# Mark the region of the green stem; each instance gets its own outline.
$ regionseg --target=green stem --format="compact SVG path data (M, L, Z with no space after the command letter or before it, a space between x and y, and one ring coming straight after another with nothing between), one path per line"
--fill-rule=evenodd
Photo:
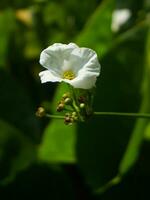
M73 98L72 106L73 108L76 112L78 116L80 121L84 121L82 118L81 114L80 113L80 109L76 103L77 101L76 92L75 92L73 87L69 85L70 90L72 94Z
M45 116L49 118L62 119L64 119L64 116L59 115L55 115L47 114Z
M94 115L101 116L105 116L118 117L116 116L121 117L130 117L139 118L143 118L150 119L150 114L146 113L128 113L112 112L94 112ZM55 115L47 114L44 116L51 118L60 119L64 119L64 116L59 115ZM74 107L75 108L78 113L79 111L76 106L75 104Z
M127 117L142 118L149 118L150 120L150 114L146 113L127 113L113 112L94 112L94 115L103 116L108 116L117 117L115 116L123 117Z

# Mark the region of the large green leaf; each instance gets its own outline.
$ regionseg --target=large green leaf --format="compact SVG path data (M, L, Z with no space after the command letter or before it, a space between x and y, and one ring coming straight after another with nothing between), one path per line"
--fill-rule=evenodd
M112 13L112 12L115 7L115 0L103 0L103 1L99 6L90 19L88 20L86 25L82 32L79 35L76 42L81 46L86 46L94 49L98 54L98 55L103 56L107 51L111 45L112 44L113 36L111 29Z
M130 140L126 151L120 164L119 169L119 173L123 175L124 174L130 169L137 159L138 157L141 144L144 138L144 134L146 129L148 125L149 119L139 119L137 121L134 129ZM150 52L149 54L150 46L150 29L149 32L146 42L146 60L145 73L143 82L143 86L142 90L143 94L143 98L142 100L140 112L146 113L150 113Z
M39 158L44 161L51 162L65 162L71 163L75 161L75 126L69 126L65 125L62 119L52 119L48 125L44 132L44 136L43 137L42 142L39 149ZM68 88L66 84L62 84L58 89L55 95L52 107L55 114L59 114L57 113L56 112L57 102L61 100L62 95L66 92Z
M95 101L95 107L96 111L133 112L138 112L141 101L141 87L144 70L144 59L145 41L147 30L147 23L141 23L136 27L128 31L118 38L109 52L105 55L101 61L102 69L102 73L97 85ZM77 152L79 165L89 184L95 189L101 187L118 174L118 167L124 153L136 120L120 118L96 117L90 121L90 123L79 125L79 129L77 143ZM114 179L113 183L119 182L119 179Z
M52 121L46 129L44 133L44 135L42 143L39 150L39 158L44 161L51 162L55 162L70 163L75 162L75 126L66 126L62 120L56 119L54 120L52 120Z

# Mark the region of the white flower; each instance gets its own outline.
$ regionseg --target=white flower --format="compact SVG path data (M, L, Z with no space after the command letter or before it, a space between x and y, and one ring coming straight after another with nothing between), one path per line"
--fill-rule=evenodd
M92 50L88 48L79 48L76 44L72 43L66 44L56 43L51 46L50 46L41 52L40 59L40 64L48 70L46 70L39 73L39 75L42 83L49 82L65 82L71 85L75 88L89 89L95 86L95 84L97 76L99 76L100 72L100 65L98 61L97 54Z
M119 31L120 27L128 21L131 16L131 11L128 9L117 9L113 12L112 17L112 21L111 28L113 32L115 32Z

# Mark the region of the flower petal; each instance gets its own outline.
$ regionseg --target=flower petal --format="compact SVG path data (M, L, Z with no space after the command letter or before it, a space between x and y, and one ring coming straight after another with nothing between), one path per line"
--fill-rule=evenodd
M70 59L69 59L74 72L78 75L78 72L79 74L80 70L84 70L92 72L97 73L96 76L98 76L100 72L100 66L97 56L96 52L91 49L87 48L81 48L77 47L79 48L75 48L72 52L70 56Z
M62 67L64 63L64 60L67 60L69 56L71 51L79 46L75 45L77 44L72 43L68 44L69 45L59 43L55 43L55 44L50 46L41 52L40 59L40 64L44 67L53 72L54 75L58 75L59 76L62 70Z
M49 70L47 70L40 72L39 75L41 79L42 84L43 83L50 82L61 82L62 80L62 79L53 75Z
M88 73L83 74L72 80L65 80L67 79L63 80L63 81L68 83L74 87L74 88L89 89L93 88L95 86L96 80L96 75L92 73L88 72Z

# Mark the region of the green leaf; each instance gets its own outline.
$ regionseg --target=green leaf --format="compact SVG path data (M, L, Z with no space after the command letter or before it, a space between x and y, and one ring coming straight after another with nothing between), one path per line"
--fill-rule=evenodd
M115 6L115 1L113 0L103 0L103 1L94 13L92 17L88 20L86 25L83 30L79 35L76 42L81 46L86 46L91 48L95 50L101 58L104 54L105 54L111 45L113 39L113 35L111 30L112 12Z
M0 91L1 96L0 101L0 110L1 110L0 114L0 118L12 124L19 129L25 134L37 140L39 139L39 126L38 121L35 115L35 111L33 105L33 101L32 103L31 97L27 90L23 87L22 83L18 83L9 73L3 70L0 70L0 86L1 84Z
M144 139L144 136L146 128L149 122L149 120L139 119L136 123L132 135L125 153L119 167L119 173L122 175L124 175L133 165L136 162L139 155L140 147ZM150 29L149 27L149 32L146 43L146 61L144 78L143 83L143 98L142 100L140 112L146 113L150 113L150 51L149 53L150 45Z
M0 131L1 129L0 138L0 183L2 184L6 184L13 180L15 178L16 174L30 166L31 162L32 164L36 157L36 152L35 147L28 138L24 136L21 132L14 127L8 123L2 120L0 120Z
M15 17L12 10L10 9L8 9L0 13L0 67L4 67L5 63L6 65L7 59L7 53L8 47L12 32L14 30L15 24Z
M72 163L75 162L75 126L70 126L65 125L63 121L58 119L54 120L51 120L53 121L49 124L44 133L43 139L39 149L39 157L41 160L53 163L54 162L68 163Z
M144 139L148 141L150 141L150 123L148 123L147 127L146 125L144 136L145 136Z
M52 119L46 128L44 132L44 135L41 143L39 149L39 159L47 162L59 162L70 163L75 162L76 158L75 157L75 137L76 127L74 126L65 125L63 119ZM68 86L65 84L61 84L58 88L54 98L52 107L53 111L53 113L57 114L56 111L57 104L60 99L61 99L63 94L68 90Z
M139 25L119 36L113 44L109 52L101 59L102 71L96 88L95 105L95 111L116 112L138 112L141 101L141 94L140 90L144 73L144 60L145 40L148 28L146 23L141 23ZM80 167L87 181L95 190L107 184L112 185L121 179L115 176L118 174L118 168L131 134L134 127L135 121L127 118L116 118L104 117L106 118L94 117L89 123L83 124L79 128L77 140L77 158ZM116 181L108 182L112 179Z

